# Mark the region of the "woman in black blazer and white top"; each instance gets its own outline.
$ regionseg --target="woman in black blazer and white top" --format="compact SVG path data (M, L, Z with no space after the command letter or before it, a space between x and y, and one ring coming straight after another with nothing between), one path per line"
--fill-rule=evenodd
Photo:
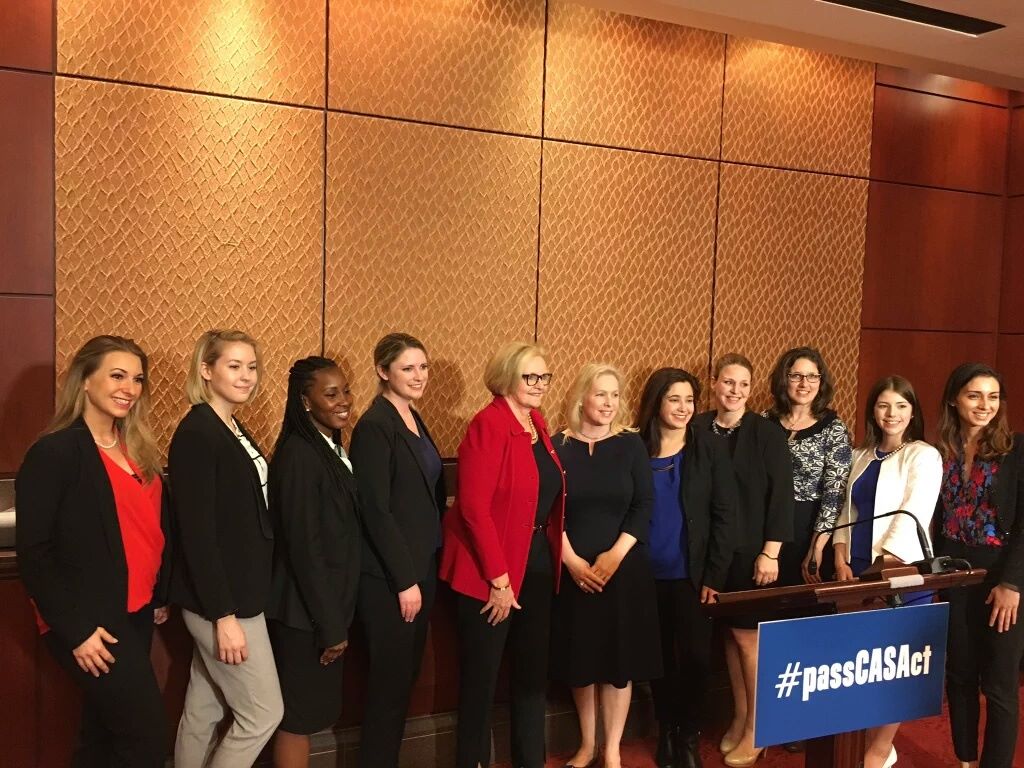
M725 588L733 554L737 520L733 470L726 447L706 431L693 429L692 420L701 391L700 383L690 372L677 368L662 368L651 374L644 387L639 408L638 430L647 448L654 477L655 500L648 549L656 582L664 677L650 682L660 731L656 759L659 768L699 768L699 729L704 713L711 662L712 621L701 608Z
M84 693L79 743L71 763L77 766L122 766L162 768L166 752L166 724L161 695L150 661L152 626L166 619L165 510L159 454L147 424L149 393L147 357L133 341L113 336L99 336L88 341L73 358L58 396L55 416L47 433L30 448L17 476L17 552L22 581L35 606L38 625L47 647Z
M363 573L359 590L359 614L369 639L370 667L360 749L360 765L364 768L392 768L397 766L410 694L421 662L436 585L436 552L439 545L439 521L446 499L441 458L420 415L411 405L422 397L429 377L429 363L423 343L408 334L392 333L381 339L374 349L374 363L381 390L354 429L351 447L363 508Z
M351 400L348 382L333 360L315 356L296 361L290 369L284 419L271 462L269 482L270 509L276 532L273 577L267 615L285 710L274 745L275 768L304 768L309 762L309 736L332 725L340 717L342 701L342 656L348 644L348 630L354 614L360 565L360 541L356 484L351 464L341 444L341 431L348 423Z
M778 558L783 544L793 540L794 497L791 456L783 429L760 415L746 409L754 367L744 355L731 353L722 356L715 362L712 393L715 410L695 417L693 429L711 433L726 444L732 457L738 498L739 523L727 589L733 591L771 585L778 580ZM756 680L757 624L762 617L746 616L731 620L732 628L726 639L726 657L734 699L734 718L720 744L727 766L751 766L762 751L753 747L753 699Z
M215 330L204 333L195 345L185 391L193 407L176 428L169 451L169 476L173 490L173 508L179 540L180 564L172 573L171 596L183 609L183 619L195 642L191 673L175 747L175 765L237 768L253 764L282 717L281 695L264 616L270 582L273 534L266 498L267 464L255 441L234 417L235 410L255 396L262 369L257 343L244 332ZM217 742L217 727L227 714L233 714L233 723Z

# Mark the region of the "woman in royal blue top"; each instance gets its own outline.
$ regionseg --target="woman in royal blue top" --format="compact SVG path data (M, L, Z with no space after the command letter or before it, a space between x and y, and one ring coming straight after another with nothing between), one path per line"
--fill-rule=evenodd
M947 693L954 750L962 768L978 767L979 690L986 698L986 723L981 759L983 768L1011 768L1018 730L1018 673L1024 648L1024 632L1017 616L1024 576L1024 544L1021 539L1024 501L1024 436L1010 433L1001 375L985 364L969 363L954 369L946 384L939 424L939 448L943 456L942 482L937 513L941 516L937 546L941 554L964 559L988 572L984 583L948 591L950 609L947 666Z
M656 759L659 768L699 768L698 735L705 704L711 652L712 622L702 609L725 585L732 559L736 509L732 466L725 445L705 432L692 430L691 421L702 388L694 375L680 368L662 368L651 374L644 387L639 408L638 430L647 447L654 479L654 504L649 537L649 553L656 586L664 677L650 682L660 731Z
M864 522L834 532L834 548L837 580L851 580L881 555L892 556L906 563L923 558L915 516L922 527L927 531L933 513L941 479L941 462L938 452L923 440L924 424L918 401L910 382L899 376L889 376L878 381L869 393L865 409L865 438L861 447L855 450L844 502L838 521L839 525L860 521ZM868 730L864 768L890 767L896 760L896 752L891 743L900 723L892 723ZM930 592L902 596L906 602L918 602L932 599ZM907 510L911 515L880 516L895 510Z

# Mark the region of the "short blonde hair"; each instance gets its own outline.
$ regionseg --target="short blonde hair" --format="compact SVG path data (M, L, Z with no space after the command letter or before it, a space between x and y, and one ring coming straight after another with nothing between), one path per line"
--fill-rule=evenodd
M257 381L250 394L249 401L251 402L258 392L263 378L263 364L260 348L256 340L243 331L231 329L225 330L214 329L206 332L199 337L195 344L185 385L185 394L192 405L209 402L210 394L208 382L202 377L202 364L212 367L221 356L224 346L231 343L243 343L252 347L255 353L257 369Z
M522 370L527 361L535 357L546 357L545 351L535 344L528 342L509 342L497 350L486 365L484 373L484 384L491 393L496 396L505 396L511 394L518 384Z
M614 435L624 431L636 431L629 424L627 420L628 405L622 394L625 382L624 377L620 370L611 364L598 362L585 365L581 370L570 390L565 417L567 426L571 432L579 434L582 423L582 401L599 377L606 375L614 376L618 384L620 392L619 405L610 427L610 434Z

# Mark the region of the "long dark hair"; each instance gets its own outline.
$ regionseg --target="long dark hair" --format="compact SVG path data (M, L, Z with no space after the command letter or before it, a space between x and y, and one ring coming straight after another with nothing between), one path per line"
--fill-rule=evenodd
M777 418L788 416L793 408L788 392L788 375L798 359L807 359L816 366L821 377L818 392L811 404L811 412L817 420L826 414L834 395L834 381L831 373L818 349L804 346L791 349L782 354L776 363L770 375L770 386L773 399L773 405L770 411Z
M874 411L875 404L883 392L892 390L912 405L912 416L909 424L903 434L904 443L924 439L924 418L918 399L911 383L904 377L897 375L891 375L879 379L870 390L865 405L864 417L865 435L862 447L869 448L879 445L882 439L882 431L875 420Z
M281 429L275 444L273 464L277 457L279 449L287 438L294 434L308 442L325 465L339 487L345 487L346 481L342 464L338 458L331 450L314 424L302 401L302 397L307 394L318 372L338 368L337 363L331 359L319 356L311 356L294 362L289 371L285 410ZM340 444L340 432L336 431L332 436L336 444Z
M1009 453L1013 445L1013 436L1008 422L1006 390L1001 375L991 367L983 363L964 363L956 367L948 377L943 394L938 427L939 437L937 446L944 459L957 457L965 444L960 428L960 421L955 402L961 390L975 377L994 378L999 385L1000 405L993 419L980 431L977 447L977 457L984 460L990 460Z
M693 392L695 413L701 392L701 385L694 375L683 369L671 367L656 369L648 378L642 391L637 422L637 429L647 448L649 456L657 456L661 449L662 434L659 415L662 401L671 387L677 383L689 383ZM687 425L687 430L691 430L692 418L691 423Z

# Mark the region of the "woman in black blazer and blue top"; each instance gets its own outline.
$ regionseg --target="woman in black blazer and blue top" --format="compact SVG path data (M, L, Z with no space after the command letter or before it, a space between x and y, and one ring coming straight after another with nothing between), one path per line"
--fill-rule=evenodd
M943 459L943 476L937 508L936 552L965 560L988 572L983 584L949 590L949 643L947 659L947 692L953 747L962 768L978 768L979 691L986 698L986 721L980 765L984 768L1012 768L1019 725L1019 670L1024 648L1024 623L1019 620L1020 591L1024 588L1024 435L1010 433L1003 378L989 366L976 362L959 365L950 375L943 394L938 446Z
M704 430L694 430L691 422L702 388L694 375L680 368L662 368L651 374L644 387L639 408L638 430L647 448L654 477L655 500L648 548L656 582L664 677L650 682L660 731L656 759L659 768L700 768L699 727L704 714L711 653L712 621L701 608L725 588L733 554L737 518L733 471L726 447Z
M193 407L176 428L169 451L169 470L180 557L172 575L171 596L183 609L183 619L195 643L189 682L175 747L175 765L237 768L253 764L283 715L280 690L264 616L270 583L273 545L273 531L266 499L267 464L254 439L234 417L235 410L255 397L262 368L256 342L244 332L215 330L204 333L195 344L185 391ZM234 720L218 742L219 723L230 713Z
M411 689L417 676L422 657L436 586L436 554L439 544L439 521L446 499L441 458L419 413L411 406L422 397L428 381L429 363L423 343L408 334L394 333L381 338L374 350L374 364L381 390L354 429L351 447L362 504L363 542L362 578L359 589L359 614L368 638L370 665L358 763L364 768L393 768L397 765Z
M296 361L290 369L284 419L271 462L269 482L270 509L276 532L273 577L267 615L285 710L274 744L275 768L304 768L309 763L309 736L332 725L340 717L342 701L342 656L348 644L348 630L354 614L360 566L360 542L356 483L351 464L341 444L341 432L348 423L351 401L348 382L333 360L315 356Z
M739 520L734 554L727 583L727 591L745 590L772 584L779 578L778 559L783 544L793 540L794 498L791 456L784 431L776 424L746 409L754 367L744 355L729 353L716 360L711 394L716 409L695 417L694 430L711 433L726 445L731 455L736 481ZM757 624L763 617L745 616L730 620L732 627L726 639L726 657L734 699L734 720L719 744L727 766L748 766L755 762L762 751L753 747L753 707L756 678Z
M150 661L152 626L166 619L165 509L158 450L147 425L149 394L147 357L133 341L113 336L99 336L88 341L74 356L57 400L56 414L47 433L30 448L17 476L17 550L21 577L35 608L38 626L51 653L84 692L79 742L72 762L73 766L162 768L166 752L166 724L161 696Z

